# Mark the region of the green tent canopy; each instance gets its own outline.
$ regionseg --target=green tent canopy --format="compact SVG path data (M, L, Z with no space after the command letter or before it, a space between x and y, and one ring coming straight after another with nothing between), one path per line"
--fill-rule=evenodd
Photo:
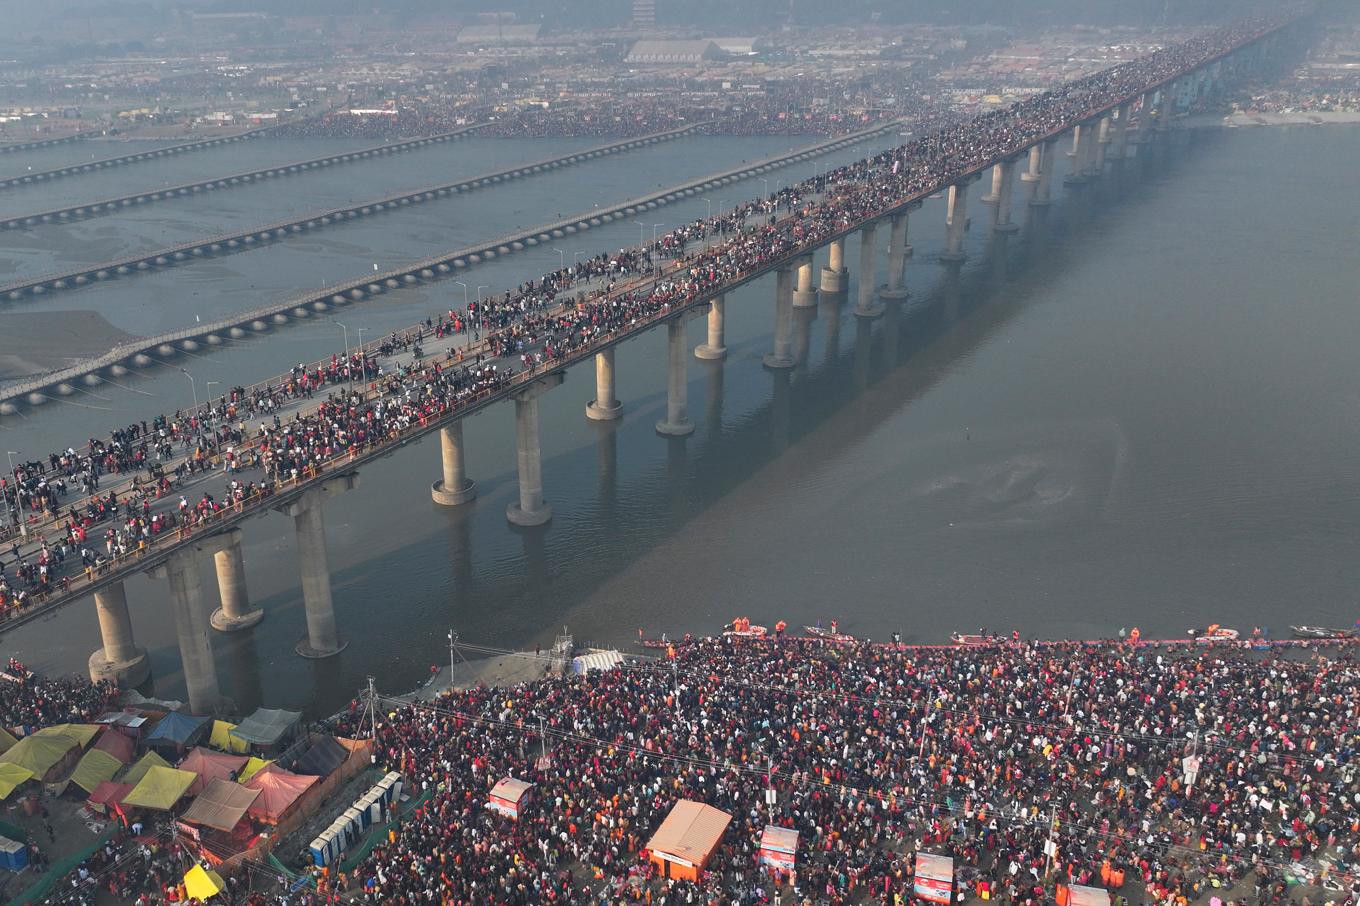
M0 756L0 763L14 764L26 769L40 779L45 777L52 768L62 762L68 752L80 745L78 740L65 735L51 734L29 736L20 740L8 751Z
M198 777L192 772L168 767L152 766L146 772L142 779L123 800L123 805L166 811L171 810Z
M101 782L111 780L124 766L115 756L98 749L91 749L80 760L69 779L87 793L92 793Z
M154 766L165 767L171 767L167 761L153 751L148 751L126 771L123 777L119 778L120 782L134 786L140 782L150 768Z

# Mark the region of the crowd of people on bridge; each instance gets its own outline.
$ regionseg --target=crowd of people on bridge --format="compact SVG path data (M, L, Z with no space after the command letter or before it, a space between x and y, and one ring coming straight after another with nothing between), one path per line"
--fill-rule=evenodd
M416 356L400 367L380 365L383 350L349 351L248 392L241 388L202 408L126 427L105 438L17 467L2 485L10 515L33 528L27 539L12 540L9 571L0 571L0 613L9 613L70 587L73 576L94 574L121 556L138 554L164 534L209 521L223 510L268 496L279 481L306 480L327 466L456 413L468 401L516 380L524 371L583 357L603 337L656 320L893 208L987 165L1244 40L1263 24L1255 22L1223 29L971 119L945 117L924 127L906 144L778 189L775 193L682 226L637 248L588 258L502 295L458 308L386 343L388 354L471 327L479 346L454 342L443 355ZM225 472L226 488L174 506L166 502L178 483L212 469ZM136 477L117 488L108 487L110 475ZM279 412L293 403L301 404L285 419Z

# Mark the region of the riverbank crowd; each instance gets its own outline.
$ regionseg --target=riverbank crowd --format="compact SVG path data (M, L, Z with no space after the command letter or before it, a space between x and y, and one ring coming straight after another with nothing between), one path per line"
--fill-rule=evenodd
M166 537L178 538L224 513L260 503L286 481L300 481L445 418L528 372L585 356L596 343L690 305L801 250L816 247L913 198L937 189L1109 105L1239 45L1272 24L1260 20L1230 26L971 119L949 118L906 143L683 226L634 249L600 255L526 283L499 296L453 309L385 342L296 369L263 387L237 389L201 407L123 427L77 451L73 446L40 460L18 463L0 487L12 520L32 530L26 539L9 538L10 561L0 560L0 616L13 617L92 580L125 557L138 557ZM380 357L463 334L442 356L418 357L398 367ZM220 470L225 486L191 501L179 488ZM324 394L322 404L282 419L279 410ZM466 343L468 328L480 345Z
M355 870L321 878L321 891L358 903L902 904L910 897L915 852L953 856L960 897L1023 904L1051 903L1055 883L1103 886L1133 901L1172 906L1215 896L1257 906L1299 900L1295 879L1323 889L1329 902L1355 904L1360 853L1360 790L1353 761L1360 723L1360 669L1352 658L1289 660L1232 649L1163 650L1132 644L1044 646L1009 641L992 647L928 649L786 638L756 641L719 637L682 646L673 657L502 688L459 689L425 704L384 700L377 735L379 764L404 773L414 793L432 791ZM698 882L660 879L644 848L677 799L705 801L734 818ZM772 873L755 862L758 840L767 823L794 829L800 834L795 871ZM532 795L515 820L487 810L488 789L507 775L533 783ZM338 732L363 733L366 708L356 700Z

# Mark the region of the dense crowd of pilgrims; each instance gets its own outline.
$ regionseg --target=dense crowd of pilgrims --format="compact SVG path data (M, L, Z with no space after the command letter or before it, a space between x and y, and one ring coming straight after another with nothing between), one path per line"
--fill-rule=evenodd
M308 366L300 365L283 378L252 389L238 388L203 407L126 426L78 451L73 447L17 466L0 484L11 521L32 529L22 540L9 525L10 561L0 558L0 615L11 616L98 573L119 557L137 556L166 533L190 529L227 509L269 496L281 480L308 479L335 458L347 458L453 413L472 399L511 382L523 372L585 355L600 338L665 316L801 250L815 248L912 198L937 189L1234 45L1262 26L1258 22L1228 27L974 118L949 117L905 144L686 225L638 248L596 256L487 300L470 304L371 347ZM454 344L445 354L385 367L379 360L386 354L470 329L482 345ZM192 502L177 495L182 480L219 467L226 475L226 487ZM326 392L322 405L282 418L280 410ZM132 480L115 489L110 475Z

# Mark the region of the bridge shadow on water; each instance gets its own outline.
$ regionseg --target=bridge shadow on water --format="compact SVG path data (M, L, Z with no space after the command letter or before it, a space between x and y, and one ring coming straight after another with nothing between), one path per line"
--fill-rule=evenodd
M1018 234L993 233L989 223L974 221L966 264L940 264L934 244L918 245L907 266L908 300L886 303L882 318L857 318L853 298L794 311L793 370L762 372L770 387L762 390L749 363L768 348L768 335L730 344L726 362L690 361L690 414L699 430L687 439L660 439L652 432L650 414L665 405L664 392L630 402L623 422L592 423L594 442L544 460L549 500L563 475L595 477L593 493L583 480L571 488L572 504L558 506L553 522L538 529L511 529L519 543L506 543L503 504L513 492L513 464L502 464L502 474L483 478L480 500L460 508L436 508L439 530L405 540L399 550L353 564L331 563L341 630L352 643L340 657L281 668L293 682L310 669L311 688L277 689L254 633L271 631L272 617L256 630L214 640L224 690L244 712L262 703L325 713L345 703L372 673L386 692L403 691L423 682L429 665L449 658L444 631L452 625L468 641L510 647L549 643L562 626L587 624L602 644L625 645L643 620L672 632L713 608L730 609L708 627L712 631L738 611L767 612L767 602L694 602L692 614L659 614L644 601L614 613L600 613L591 600L604 585L648 553L660 551L700 516L767 469L779 480L796 482L804 464L835 458L931 390L966 359L1044 297L1042 289L1079 254L1074 241L1147 196L1175 170L1178 159L1214 143L1214 133L1188 131L1139 150L1141 155L1111 166L1102 180L1058 193L1048 208L1025 205L1029 189L1017 187L1013 216L1022 224ZM619 460L640 444L666 445L659 464L625 479ZM257 601L267 611L301 611L296 587ZM402 643L368 646L368 629L374 636L398 634ZM760 392L763 402L738 406L733 398ZM381 609L355 613L355 597ZM816 514L809 514L807 531L816 532Z

